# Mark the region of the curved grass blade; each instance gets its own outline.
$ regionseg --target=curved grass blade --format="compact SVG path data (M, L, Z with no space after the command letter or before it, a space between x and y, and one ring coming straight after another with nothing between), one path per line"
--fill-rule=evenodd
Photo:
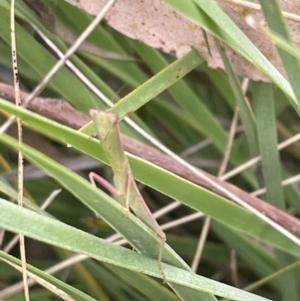
M287 25L282 14L280 5L278 0L268 1L264 1L260 0L261 7L269 27L273 32L279 35L284 39L288 41L288 42L292 47L294 44L292 38ZM284 67L288 78L298 100L298 112L300 108L300 89L298 80L300 75L299 61L289 53L279 47L277 47L278 52L282 61Z
M77 253L85 254L92 258L122 267L147 274L156 277L161 277L160 272L156 266L156 260L144 256L119 246L113 245L103 240L53 219L42 216L25 208L21 208L0 198L0 227L4 228L13 232L22 233L27 236L62 248L68 249ZM190 300L210 300L204 296L213 294L234 300L267 301L268 299L258 296L216 281L208 279L172 265L164 264L167 280L176 285L178 290L181 288L190 290ZM205 299L193 299L201 296Z
M27 270L48 282L67 293L77 300L80 301L96 301L96 299L95 299L81 291L68 284L41 270L29 264L27 264ZM10 262L19 266L21 265L21 264L20 260L2 251L0 251L0 258L2 258ZM0 203L4 201L0 200ZM6 296L2 296L2 298L4 297Z
M141 85L118 102L114 106L113 112L117 112L121 120L128 114L135 111L142 106L176 82L185 75L196 67L203 62L203 60L196 51L192 50L184 56L171 64L156 75ZM91 135L95 134L95 130L94 126L92 122L90 122L81 129L82 132Z
M153 188L195 209L203 212L233 228L263 240L291 254L299 255L300 247L264 222L256 216L231 202L221 197L152 164L134 156L130 155L128 156L135 178ZM61 141L72 145L81 151L86 153L107 163L97 141L78 132L30 112L21 108L17 108L9 103L0 101L0 107L13 114L20 117L37 129ZM28 152L24 153L30 160L51 174L59 181L69 186L70 191L78 197L81 196L85 202L97 199L91 196L87 201L87 195L80 189L75 185L78 190L74 191L74 177L80 182L84 180L61 166L55 162L41 158L39 153L34 151L30 147L25 147ZM2 134L0 140L18 147L13 141ZM101 207L96 202L95 206L101 211ZM86 186L86 181L82 185ZM88 182L88 187L92 186ZM99 194L97 198L102 198ZM92 204L88 203L89 208Z
M172 6L177 9L187 17L193 20L197 24L218 38L226 43L249 61L266 75L288 96L291 103L294 107L298 108L298 101L289 83L269 61L265 57L248 38L220 8L214 0L187 0L183 2L175 0L163 0Z

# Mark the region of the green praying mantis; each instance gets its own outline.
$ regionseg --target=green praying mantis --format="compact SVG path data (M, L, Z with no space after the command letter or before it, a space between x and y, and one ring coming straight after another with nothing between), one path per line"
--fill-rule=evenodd
M113 170L115 187L114 187L104 179L95 173L90 173L90 179L95 185L95 181L97 181L115 195L116 200L122 205L129 210L129 208L160 237L162 241L158 259L158 265L165 282L165 278L162 267L162 258L164 247L166 240L166 236L154 218L138 189L135 181L127 158L124 151L120 138L120 133L118 124L119 118L118 114L113 112L91 109L90 114L95 124L103 150Z

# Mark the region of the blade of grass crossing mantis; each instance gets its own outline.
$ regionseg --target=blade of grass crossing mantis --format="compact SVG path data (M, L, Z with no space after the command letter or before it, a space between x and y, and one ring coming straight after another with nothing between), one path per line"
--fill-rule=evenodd
M165 283L165 276L161 266L162 256L166 239L166 236L154 218L138 189L135 181L127 158L124 152L120 139L118 121L119 121L119 117L117 113L113 112L91 109L90 114L94 122L104 152L112 168L114 175L115 192L114 193L118 202L128 209L131 208L134 213L138 217L154 231L162 239L161 248L159 253L158 264ZM103 185L104 181L99 176L92 174L95 180L99 182ZM106 188L110 187L105 184Z

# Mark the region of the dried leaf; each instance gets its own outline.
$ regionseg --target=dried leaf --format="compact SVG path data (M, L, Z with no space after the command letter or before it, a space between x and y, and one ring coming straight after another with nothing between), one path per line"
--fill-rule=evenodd
M110 26L131 38L139 40L152 47L158 48L167 53L180 57L188 52L192 46L198 50L201 54L208 62L211 68L218 68L225 69L212 37L208 33L208 39L212 54L212 56L208 55L207 45L200 27L165 3L158 0L145 0L143 1L131 0L125 1L118 1L106 17ZM245 17L252 14L257 20L263 20L262 14L255 0L244 1L228 0L218 0L218 4L252 41L280 72L284 74L283 68L277 53L276 49L272 43L266 40L265 36L251 28L246 22ZM259 80L270 81L264 75L251 64L229 47L225 47L226 53L230 58L237 74L247 77L254 80ZM296 1L287 1L281 0L281 5L289 25L295 41L299 43L298 26L300 18L292 13L299 11ZM92 15L97 14L105 4L107 0L65 0Z

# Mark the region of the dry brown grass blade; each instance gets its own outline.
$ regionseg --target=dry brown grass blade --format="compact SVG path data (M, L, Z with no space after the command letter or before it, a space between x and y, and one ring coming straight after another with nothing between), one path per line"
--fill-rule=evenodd
M16 106L21 106L21 100L19 82L18 73L17 52L15 32L15 15L14 8L15 2L12 0L11 3L11 39L12 61L14 81L15 102ZM30 300L28 284L27 281L28 275L26 263L25 239L23 234L19 234L20 254L22 266L21 268L23 279L25 300L28 301ZM23 198L24 188L23 184L24 178L23 162L24 160L22 152L18 150L18 205L22 207L23 205ZM18 136L18 140L21 144L23 140L22 127L22 122L20 118L17 118Z
M222 196L227 198L227 196L221 192L216 190L210 183L198 177L187 168L161 152L154 148L141 142L122 134L121 137L122 143L126 151L161 167L201 186ZM300 237L300 220L285 212L274 207L267 203L235 186L201 170L201 172L213 181L224 188L267 216L275 220L283 227ZM55 120L63 120L65 124L69 124L75 128L79 128L83 126L89 118L87 116L66 104L61 99L57 100L58 105L54 105L56 99L52 99L53 107L51 111L47 107L43 113L43 115L53 119L55 115ZM13 97L13 88L7 85L0 83L0 96L12 101ZM40 105L44 102L42 98L36 98L29 108L36 111L39 106L38 112L42 112L44 108ZM21 93L21 95L25 99L27 95L26 91ZM60 109L65 106L67 109L67 113Z

